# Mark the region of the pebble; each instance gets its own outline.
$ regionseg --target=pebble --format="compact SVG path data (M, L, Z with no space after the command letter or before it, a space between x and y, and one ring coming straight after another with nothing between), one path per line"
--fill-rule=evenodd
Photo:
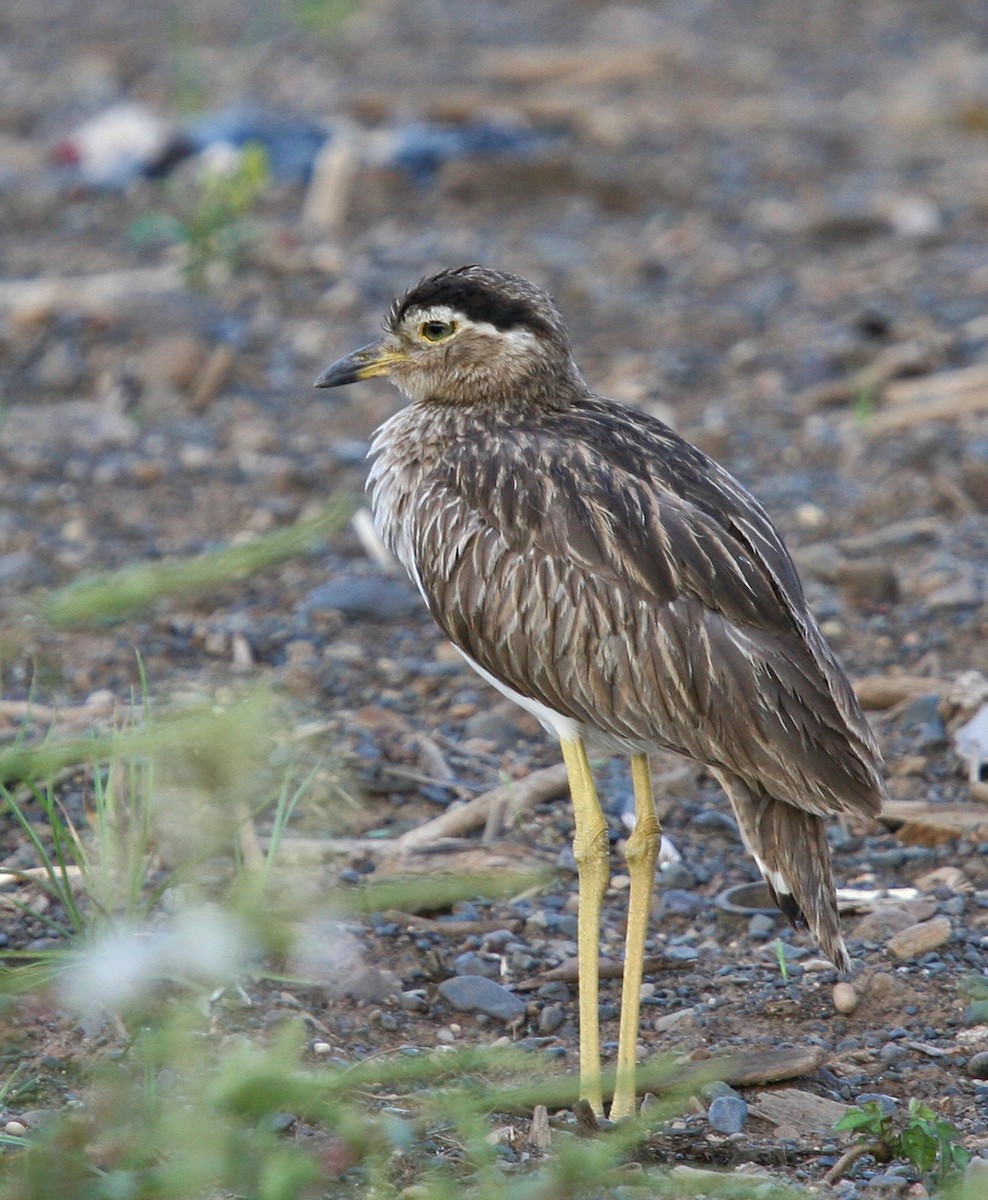
M0 586L8 589L39 581L40 565L37 559L27 551L22 550L0 555Z
M735 1094L718 1096L713 1099L707 1111L707 1119L712 1129L723 1134L733 1134L741 1132L747 1120L748 1114L748 1105L741 1097Z
M975 1157L970 1160L965 1170L960 1194L961 1200L978 1200L988 1195L988 1159Z
M652 1025L656 1033L663 1033L674 1028L691 1029L695 1024L695 1015L692 1008L686 1008L667 1013L656 1018Z
M758 913L751 917L748 927L748 933L751 938L756 939L763 939L772 935L776 927L776 920L772 915Z
M894 1042L887 1042L881 1049L878 1056L879 1062L884 1066L894 1066L905 1061L909 1058L909 1052L907 1048Z
M858 996L852 985L843 981L835 984L833 990L833 1000L836 1011L843 1014L849 1014L854 1012L858 1005Z
M552 1034L563 1023L565 1016L563 1008L558 1005L551 1004L544 1007L540 1012L538 1025L539 1033L545 1035Z
M338 981L336 989L339 993L359 1002L374 1003L385 1001L401 993L401 980L391 971L367 965L357 969L345 979Z
M879 558L840 562L837 568L837 581L848 603L856 608L866 609L878 606L892 606L898 603L900 598L900 586L894 567Z
M308 614L330 610L337 611L350 620L362 619L393 620L411 616L420 612L422 605L419 596L401 579L369 574L365 575L341 575L311 590L303 601L302 608Z
M988 1079L988 1051L982 1051L972 1056L967 1063L967 1073L970 1078L983 1080Z
M661 909L664 914L683 916L693 916L705 905L705 898L694 893L678 888L671 888L662 892L660 896Z
M4 1126L4 1132L11 1136L21 1137L27 1134L27 1128L22 1122L13 1119L6 1122Z
M429 1011L429 1004L426 996L423 991L415 989L401 992L399 999L400 1005L405 1011L415 1013L424 1013Z
M863 1092L854 1097L854 1103L859 1107L867 1103L877 1103L883 1115L890 1115L898 1109L899 1102L895 1097L882 1093Z
M941 916L928 921L921 922L906 928L893 935L887 943L888 950L898 959L908 959L917 958L947 943L951 935L951 921L946 917Z
M496 980L500 975L500 963L497 959L486 958L472 951L468 951L455 957L452 963L459 975L480 975Z
M462 975L443 981L438 988L439 996L458 1011L482 1013L494 1019L510 1022L525 1014L526 1004L505 987L481 975Z

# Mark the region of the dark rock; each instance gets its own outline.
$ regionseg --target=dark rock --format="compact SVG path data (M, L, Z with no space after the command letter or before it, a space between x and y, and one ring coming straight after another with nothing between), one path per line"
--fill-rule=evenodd
M543 1008L539 1016L538 1028L540 1034L548 1035L554 1033L564 1021L565 1013L560 1005L551 1004Z
M735 1094L716 1096L708 1108L707 1119L712 1129L723 1134L732 1134L741 1132L747 1120L748 1112L748 1107L745 1101L739 1096Z
M343 575L329 581L310 591L303 603L303 611L309 614L330 610L340 612L348 619L394 620L411 616L421 611L422 601L412 588L401 579L377 575Z
M966 1068L968 1076L973 1079L988 1080L988 1051L982 1051L974 1055L968 1060Z
M40 567L38 562L33 555L26 551L20 550L0 555L0 587L8 589L38 582Z
M909 1057L909 1053L908 1049L894 1042L887 1042L881 1049L879 1053L879 1062L884 1066L894 1066L906 1061Z
M660 893L660 902L662 912L670 915L693 916L702 908L705 902L703 897L680 888L670 888Z
M500 964L497 960L490 958L485 958L475 952L469 951L454 957L453 964L459 975L479 975L496 980L500 975Z
M890 1115L895 1112L900 1102L895 1098L886 1094L878 1093L863 1092L854 1097L854 1103L858 1106L873 1102L878 1104L881 1112L885 1115Z
M438 988L439 996L458 1011L482 1013L495 1019L507 1022L513 1021L525 1013L525 1003L505 987L481 975L462 975L443 981Z
M393 972L370 965L366 965L357 969L346 978L337 982L334 990L357 1001L368 1003L380 1003L401 993L401 981Z
M866 559L841 562L837 567L837 581L849 605L861 610L881 606L892 606L898 603L900 596L900 588L896 572L888 562L880 559Z

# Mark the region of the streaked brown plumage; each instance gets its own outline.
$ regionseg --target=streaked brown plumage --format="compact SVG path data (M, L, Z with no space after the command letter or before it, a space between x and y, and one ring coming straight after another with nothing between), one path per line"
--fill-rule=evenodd
M729 796L743 837L787 916L803 919L840 969L846 969L823 816L877 813L883 793L878 748L843 672L809 612L791 559L765 511L723 468L653 417L591 394L573 362L563 321L547 295L526 280L471 266L422 281L391 309L382 341L328 368L320 387L386 373L413 401L377 431L370 478L375 516L383 537L412 575L442 630L484 676L535 713L560 737L565 754L584 741L639 757L655 747L675 751L709 765ZM637 792L647 817L652 799Z

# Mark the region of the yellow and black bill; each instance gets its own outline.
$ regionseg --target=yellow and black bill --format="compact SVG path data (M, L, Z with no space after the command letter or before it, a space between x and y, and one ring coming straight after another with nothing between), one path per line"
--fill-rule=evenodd
M341 386L382 375L387 375L391 367L403 357L379 343L374 343L357 350L333 363L317 378L314 384L315 388L328 388Z

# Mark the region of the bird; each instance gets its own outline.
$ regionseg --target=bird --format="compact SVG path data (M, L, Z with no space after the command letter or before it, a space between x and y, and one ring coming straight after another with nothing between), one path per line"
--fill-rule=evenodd
M850 683L812 615L791 557L764 507L720 464L650 414L593 393L579 372L560 310L544 289L517 275L471 264L427 276L391 304L380 339L332 363L314 384L327 389L385 375L409 400L373 435L368 483L376 529L415 583L437 625L479 675L534 716L559 740L574 811L573 849L578 871L579 1094L599 1116L604 1112L599 1023L599 938L603 900L609 877L607 828L587 753L629 756L636 820L624 849L630 881L617 1058L610 1119L634 1115L643 960L661 835L649 767L649 751L671 751L704 765L724 788L745 844L783 915L807 927L840 972L851 966L841 933L825 818L877 815L884 796L881 752Z

